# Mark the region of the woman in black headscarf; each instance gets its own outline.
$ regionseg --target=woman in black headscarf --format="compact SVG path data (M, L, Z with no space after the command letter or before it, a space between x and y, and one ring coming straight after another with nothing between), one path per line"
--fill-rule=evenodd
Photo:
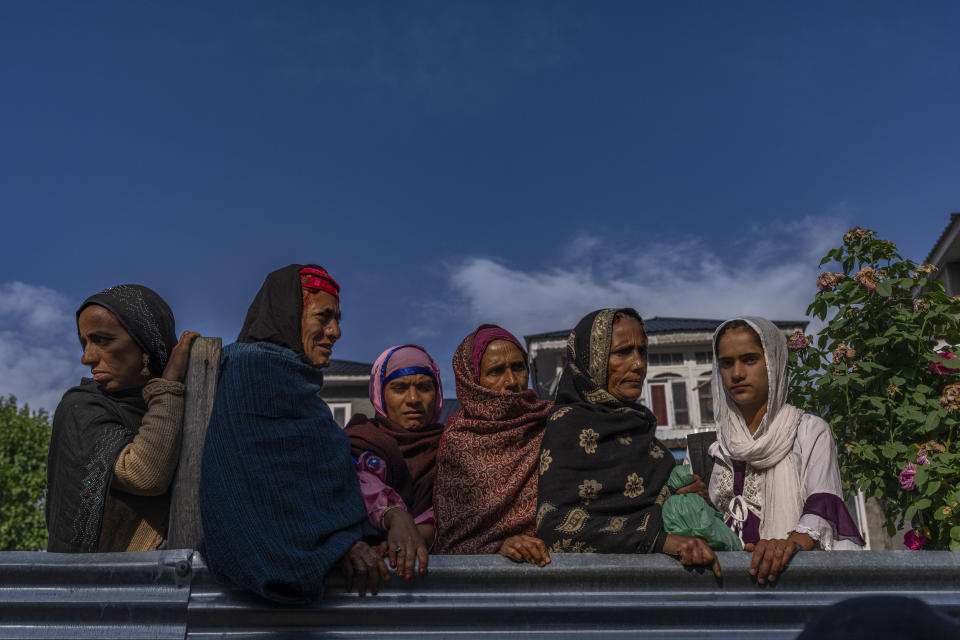
M204 446L199 502L204 537L199 546L211 572L219 580L248 589L274 601L293 604L312 602L322 597L325 573L344 556L348 585L355 574L361 596L368 586L376 594L379 581L390 578L385 563L361 538L377 533L368 523L347 436L334 420L327 404L319 397L323 382L322 368L328 365L333 346L340 336L339 285L318 265L291 265L270 273L250 307L238 340L223 350L216 395Z
M113 287L87 298L77 311L78 334L83 351L81 362L91 368L92 378L84 378L79 385L67 391L55 412L47 469L48 487L47 506L48 552L136 551L157 549L166 536L169 507L169 487L179 456L183 406L184 378L191 342L198 334L186 331L177 342L173 315L165 300L145 286L128 284Z
M668 534L663 527L661 506L671 493L666 484L675 461L667 448L655 438L656 418L650 410L636 401L642 393L646 370L647 342L642 320L633 308L595 310L582 319L569 336L566 363L559 383L556 402L549 416L541 449L537 530L552 552L646 553L661 552L679 556L683 564L708 564L719 577L721 571L715 555L703 540Z

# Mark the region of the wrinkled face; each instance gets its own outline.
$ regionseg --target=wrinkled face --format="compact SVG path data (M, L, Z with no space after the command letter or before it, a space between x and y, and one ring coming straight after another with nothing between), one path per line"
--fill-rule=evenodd
M310 362L317 367L328 367L333 345L341 335L339 324L341 316L338 299L328 293L321 291L310 295L305 299L301 319L301 337L303 350Z
M720 338L717 347L717 363L725 387L741 410L756 410L767 403L769 386L764 354L759 338L751 329L741 327L727 330Z
M414 374L396 378L387 384L383 393L386 412L392 423L406 430L417 430L431 423L434 419L434 412L436 400L436 388L431 377L423 374Z
M131 336L122 326L114 314L103 307L92 304L83 309L78 318L78 332L83 353L81 363L90 367L93 379L102 385L105 391L113 392L141 387L148 381L148 377L140 374L144 367L144 353Z
M484 387L495 391L517 393L526 389L528 381L528 370L522 350L513 343L507 340L494 340L487 345L480 363L480 371L479 384Z
M620 318L614 321L608 365L607 391L621 401L635 401L642 393L647 367L647 341L641 323L634 318L629 316Z

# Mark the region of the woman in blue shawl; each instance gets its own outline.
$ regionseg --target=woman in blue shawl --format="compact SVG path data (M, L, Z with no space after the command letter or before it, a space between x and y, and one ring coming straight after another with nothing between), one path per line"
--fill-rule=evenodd
M246 588L272 600L290 604L315 602L322 596L325 573L343 557L348 589L355 574L361 596L368 588L376 594L379 581L390 578L384 562L361 538L375 531L368 525L348 439L319 395L323 380L321 368L328 365L334 342L340 337L339 285L320 267L316 265L291 265L270 273L250 307L238 340L223 350L215 401L205 441L199 499L204 538L198 547L216 579Z

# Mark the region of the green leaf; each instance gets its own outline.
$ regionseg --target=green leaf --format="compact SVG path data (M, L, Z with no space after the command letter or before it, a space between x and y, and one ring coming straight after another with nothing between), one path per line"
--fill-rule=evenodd
M914 503L918 511L921 511L927 509L931 506L932 502L929 498L922 498L915 503Z
M917 486L920 487L926 484L928 480L929 472L927 467L928 466L924 465L917 468L916 473L914 477L914 481ZM919 508L925 508L924 506Z
M928 414L922 430L925 432L929 432L939 427L941 420L941 416L936 412L932 412Z
M884 298L891 296L892 292L892 288L890 280L884 280L877 284L875 291L878 295Z
M926 486L924 493L925 496L932 496L936 491L940 489L941 485L941 480L934 480L929 482Z
M950 535L951 539L956 541L960 541L960 526L955 526L950 529Z
M916 505L911 504L906 510L904 517L904 521L912 523L912 519L916 513L917 509Z
M949 550L952 551L960 551L960 541L954 539L950 542L949 546Z

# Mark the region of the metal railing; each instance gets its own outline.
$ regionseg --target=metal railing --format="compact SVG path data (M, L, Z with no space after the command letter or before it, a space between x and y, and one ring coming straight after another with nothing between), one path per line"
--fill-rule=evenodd
M960 554L945 552L805 552L798 555L774 586L758 586L748 574L749 553L720 553L724 579L718 580L710 573L687 569L664 555L638 556L586 554L555 554L547 568L516 564L499 556L431 556L429 574L409 581L393 578L376 597L345 593L339 572L330 572L323 601L314 606L279 606L250 593L214 582L199 555L185 549L144 553L75 555L20 552L0 552L0 638L261 638L265 637L384 638L600 638L793 638L810 618L830 604L859 595L908 595L922 599L939 611L960 618Z

